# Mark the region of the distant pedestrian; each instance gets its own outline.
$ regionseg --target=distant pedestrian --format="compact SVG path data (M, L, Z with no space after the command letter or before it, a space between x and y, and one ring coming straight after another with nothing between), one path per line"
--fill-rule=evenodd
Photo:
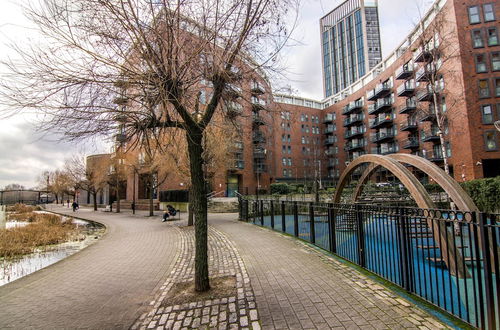
M70 205L70 199L67 199L67 206L69 209Z
M166 222L168 220L169 216L169 213L166 209L163 214L163 218L162 222Z
M77 210L78 206L78 205L75 200L72 204L73 213L74 212Z
M131 207L132 210L135 214L135 204L136 203L132 202Z

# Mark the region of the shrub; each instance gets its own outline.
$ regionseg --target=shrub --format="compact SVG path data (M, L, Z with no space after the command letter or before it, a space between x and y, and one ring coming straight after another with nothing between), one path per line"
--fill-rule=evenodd
M187 190L169 190L165 191L160 191L160 193L159 198L160 202L189 202L189 191Z
M493 178L489 178L473 180L467 182L461 183L462 186L470 196L481 211L486 212L495 212L499 211L500 207L500 176Z
M32 206L28 206L24 204L18 203L15 204L7 207L6 211L8 212L19 213L25 213L32 212L36 210L36 207Z
M274 183L270 185L270 190L271 194L276 194L285 195L290 193L290 189L291 190L289 185L285 183Z

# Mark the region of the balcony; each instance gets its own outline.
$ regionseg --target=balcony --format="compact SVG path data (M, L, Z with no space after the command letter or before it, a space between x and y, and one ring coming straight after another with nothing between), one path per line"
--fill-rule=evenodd
M344 148L348 151L352 151L360 149L363 149L366 145L367 144L363 140L359 141L357 139L355 143L355 141L351 141L346 144L346 148Z
M409 80L402 84L397 88L397 95L400 96L404 96L406 97L411 96L414 94L415 90L415 84L414 80Z
M419 69L416 73L415 80L419 82L427 82L431 80L433 74L434 76L435 72L435 69L433 65L431 64L427 64Z
M437 130L427 130L429 131L424 131L421 136L422 141L425 142L434 142L436 143L440 141L439 134L438 136Z
M241 88L232 84L228 84L226 87L225 94L232 98L237 98L241 96L242 90Z
M385 126L388 126L393 124L393 120L392 116L389 115L387 116L378 117L370 121L370 128L374 129L377 128Z
M390 81L379 84L377 84L374 91L376 99L377 98L379 98L387 96L390 93L392 89L392 83L388 82Z
M330 156L336 155L338 152L335 148L331 147L329 148L325 151L325 155Z
M433 95L434 93L431 87L427 86L425 89L418 91L416 97L419 102L426 102L433 101Z
M431 51L424 47L420 47L414 52L413 56L414 62L427 62L431 60L432 60L432 55Z
M254 144L264 144L266 143L266 139L264 135L260 132L257 132L253 134L253 138L252 140Z
M413 65L413 63L410 63L406 64L397 69L395 75L398 80L406 79L412 76L414 72Z
M354 111L362 109L364 105L364 103L362 100L359 100L351 102L343 108L343 110L342 114L345 115L351 114Z
M385 97L387 98L379 99L378 99L374 105L374 107L371 112L368 113L370 114L375 114L383 112L391 109L392 107L393 101L391 97Z
M374 88L373 90L368 91L366 96L368 101L372 101L376 100L375 92Z
M363 136L364 132L361 130L347 130L344 135L344 137L348 139L356 137Z
M327 137L329 138L325 139L324 144L327 146L335 144L336 140L331 137Z
M400 124L400 131L412 131L418 129L418 125L416 121L414 120L409 120Z
M410 113L415 110L416 110L416 102L412 100L407 100L405 105L400 108L399 111L400 114L406 114Z
M325 129L325 134L333 134L335 131L335 127L332 125L327 125L327 127Z
M379 143L387 141L394 139L395 135L394 132L390 131L386 132L379 132L373 135L372 134L371 141L374 143Z
M253 152L253 158L256 159L265 159L266 157L266 151L265 149L255 148Z
M398 151L398 149L396 145L382 145L371 149L371 153L374 154L386 155L388 154L397 153Z
M260 126L265 125L265 121L264 120L261 116L257 115L254 114L253 117L253 122L254 126Z
M265 100L261 99L260 99L257 97L253 96L251 99L252 109L253 111L257 111L264 110L266 106L266 104Z
M252 95L261 95L265 93L265 90L263 86L259 83L254 81L252 84L251 91Z
M335 163L333 159L330 159L327 164L327 167L330 168L334 168L336 164Z
M435 122L436 118L436 116L432 111L430 108L426 113L422 114L420 118L420 122L427 122L425 121L431 122Z
M254 173L266 173L267 171L267 165L262 163L255 163L253 169L254 169Z
M124 134L123 134L119 133L121 134L116 134L115 137L116 141L120 143L123 143L127 141L127 136Z
M113 102L114 103L118 105L126 105L128 102L128 98L126 97L118 97L114 99Z
M350 126L354 124L358 124L362 122L363 120L364 119L362 114L351 114L350 116L344 119L344 121L343 126L346 127Z
M240 170L244 169L244 161L242 160L235 160L234 167L233 165L234 169Z
M402 148L405 149L415 149L419 148L419 142L418 138L408 138L407 140L403 141Z
M422 157L432 162L438 162L436 163L442 162L445 160L441 151L433 150L424 150L419 153L419 155Z
M329 113L330 114L326 114L324 119L323 122L324 123L330 123L334 121L334 117L333 114Z

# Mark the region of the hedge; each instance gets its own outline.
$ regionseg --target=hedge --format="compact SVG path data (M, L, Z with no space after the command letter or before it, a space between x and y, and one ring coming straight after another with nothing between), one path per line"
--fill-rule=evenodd
M159 198L160 202L189 202L189 191L187 190L169 190L165 191L160 191L160 193Z
M461 183L462 186L470 196L481 211L486 212L496 212L500 211L500 176L493 178L488 178L472 180L467 182Z

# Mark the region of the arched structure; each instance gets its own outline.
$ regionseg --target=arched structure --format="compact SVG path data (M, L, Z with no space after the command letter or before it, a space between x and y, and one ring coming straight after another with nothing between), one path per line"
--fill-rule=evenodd
M333 203L340 203L342 192L355 169L365 164L369 165L368 169L363 174L360 182L366 181L375 169L380 166L386 169L399 179L402 184L406 187L420 208L429 209L435 208L433 201L423 186L418 180L400 161L414 163L422 166L419 161L410 157L406 159L402 157L398 159L394 157L372 154L368 154L360 157L351 162L341 176L333 198ZM464 264L462 254L456 247L453 234L448 234L446 224L441 221L434 221L427 217L426 221L433 234L435 243L439 248L446 264L450 272L459 277L471 277ZM357 189L358 197L361 189ZM446 181L447 186L452 183ZM454 247L454 251L448 251Z
M393 154L385 156L394 159L401 163L410 165L424 172L438 184L440 185L461 211L479 211L479 210L473 201L457 182L436 165L424 158L414 155L400 153L402 154ZM355 202L360 195L365 184L373 173L379 166L375 164L372 164L364 171L353 194L353 202Z

